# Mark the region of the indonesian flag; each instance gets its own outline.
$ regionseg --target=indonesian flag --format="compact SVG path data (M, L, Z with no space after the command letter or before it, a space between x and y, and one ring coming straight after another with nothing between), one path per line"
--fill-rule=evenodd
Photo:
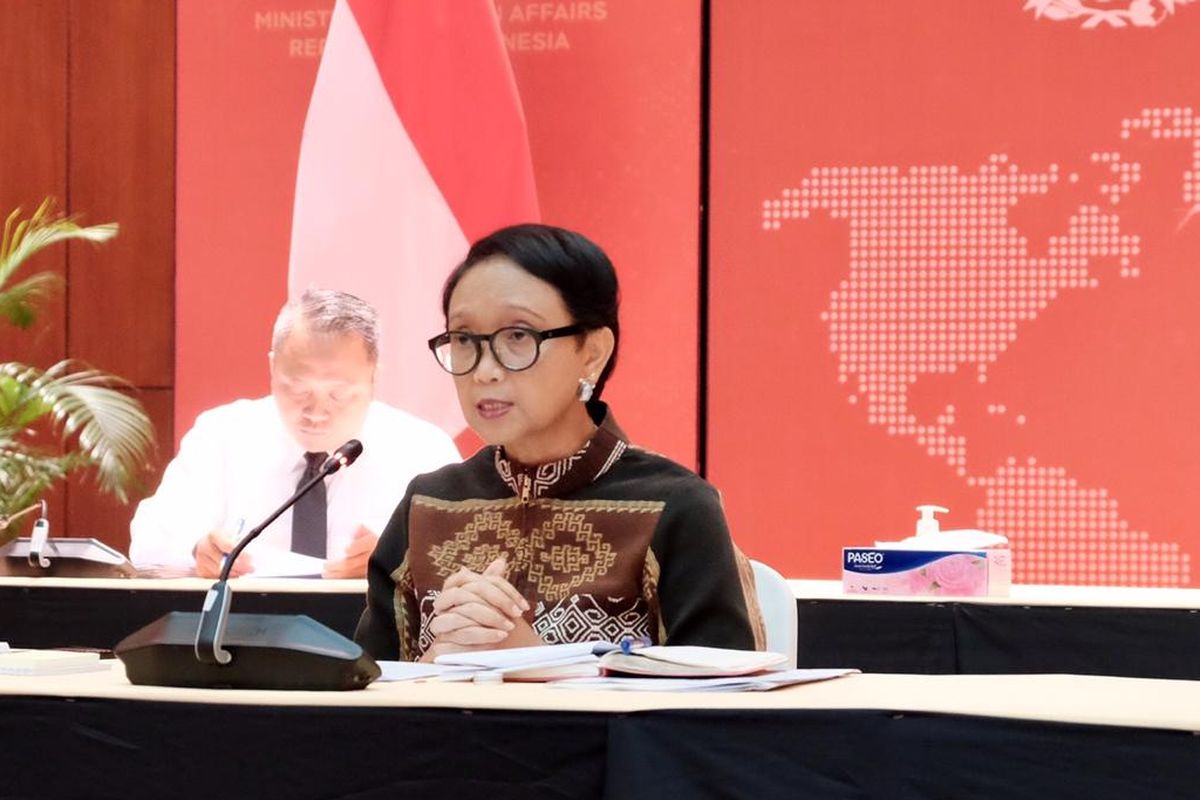
M450 270L465 256L470 242L507 224L537 220L539 216L524 117L493 4L490 0L421 1L337 0L303 131L294 204L288 287L293 298L311 286L349 291L375 306L384 322L377 396L458 435L466 427L449 377L437 366L424 341L445 328L440 305L441 287Z

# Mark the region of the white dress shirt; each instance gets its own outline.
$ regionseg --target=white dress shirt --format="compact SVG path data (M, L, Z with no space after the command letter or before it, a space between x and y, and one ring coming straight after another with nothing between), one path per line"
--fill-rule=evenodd
M258 524L294 493L305 466L304 451L285 429L272 396L253 400L241 400L203 412L181 442L179 452L167 467L157 493L141 502L131 523L130 560L139 568L160 566L185 568L194 566L194 546L211 531L223 531L235 540ZM330 560L341 559L360 524L379 535L415 476L461 459L450 437L436 426L375 400L370 406L359 437L365 449L356 463L327 478L328 529L327 555ZM289 550L291 546L291 510L284 512L244 552L252 558L257 549Z

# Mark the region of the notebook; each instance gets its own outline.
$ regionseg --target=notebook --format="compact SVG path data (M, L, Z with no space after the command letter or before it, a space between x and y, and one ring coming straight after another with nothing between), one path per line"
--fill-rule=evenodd
M435 664L446 667L474 668L472 675L474 680L544 681L600 675L600 655L618 648L614 644L603 642L585 642L514 648L471 651L440 655L435 660Z
M712 678L750 675L786 664L787 656L767 651L751 651L699 646L669 646L647 646L609 652L600 657L600 666L603 673L670 678L708 677Z

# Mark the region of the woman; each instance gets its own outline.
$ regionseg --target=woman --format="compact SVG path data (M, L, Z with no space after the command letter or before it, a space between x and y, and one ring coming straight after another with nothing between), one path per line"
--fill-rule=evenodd
M379 659L427 660L453 651L643 637L659 643L708 645L752 649L755 642L735 555L716 492L698 476L669 460L630 446L600 397L615 364L619 339L617 278L608 257L587 238L565 229L529 224L502 229L477 242L445 284L442 301L447 330L428 342L440 365L453 375L466 422L488 445L466 461L414 479L381 538L368 566L368 606L355 637Z

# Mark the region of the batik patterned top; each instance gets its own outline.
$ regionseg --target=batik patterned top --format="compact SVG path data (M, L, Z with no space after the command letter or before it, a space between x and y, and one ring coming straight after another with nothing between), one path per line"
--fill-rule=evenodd
M368 603L355 638L377 659L417 660L433 641L429 631L433 602L447 578L463 566L480 573L499 555L507 559L507 579L531 604L525 618L546 644L647 636L656 643L695 644L752 649L756 644L735 552L715 490L698 476L670 460L629 445L602 403L589 407L601 425L580 451L559 461L528 468L508 458L501 448L485 447L467 461L415 478L380 539L368 569Z

